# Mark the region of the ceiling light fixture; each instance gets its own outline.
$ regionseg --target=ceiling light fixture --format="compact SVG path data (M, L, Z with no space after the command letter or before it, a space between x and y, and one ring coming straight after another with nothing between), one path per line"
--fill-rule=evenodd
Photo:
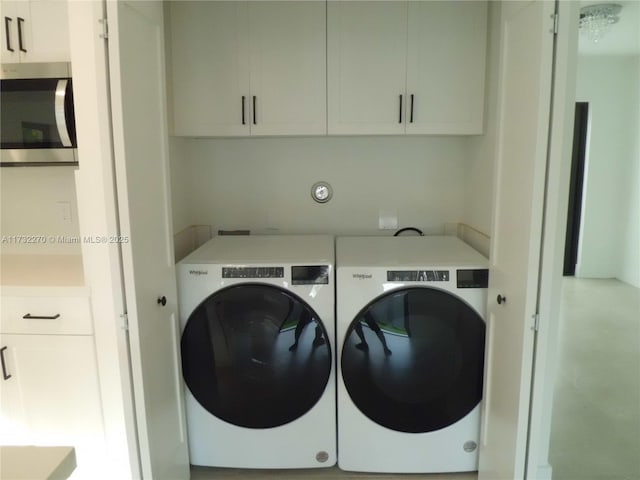
M580 16L579 25L580 31L596 44L610 31L612 25L619 21L619 16L622 6L618 4L607 3L605 4L598 4L586 6L580 9Z

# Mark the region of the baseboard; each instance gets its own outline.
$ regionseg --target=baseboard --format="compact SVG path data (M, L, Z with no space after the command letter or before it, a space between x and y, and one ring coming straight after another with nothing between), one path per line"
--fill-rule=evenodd
M552 480L552 467L549 463L544 465L539 465L536 473L534 477L527 476L528 480Z

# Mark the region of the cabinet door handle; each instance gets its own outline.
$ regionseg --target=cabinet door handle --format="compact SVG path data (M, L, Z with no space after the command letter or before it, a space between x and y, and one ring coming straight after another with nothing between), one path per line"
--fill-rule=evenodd
M401 93L399 96L399 123L402 123L402 104L403 96Z
M410 123L413 123L414 103L414 94L411 94L410 97Z
M18 32L19 50L26 53L27 51L25 47L24 49L23 37L23 33L22 26L25 21L22 17L17 17L18 23Z
M11 47L10 26L11 22L12 22L12 18L4 16L6 17L4 18L5 24L5 30L6 42L7 50L11 52L12 52L16 51Z
M241 112L242 120L242 125L246 125L245 114L245 101L246 97L244 96L242 96Z
M24 319L39 319L50 320L54 320L60 317L59 313L52 316L32 316L29 312L22 317Z
M0 361L2 369L3 377L4 380L8 380L12 375L7 373L7 370L4 355L4 351L8 348L5 346L0 349Z
M257 125L257 111L256 107L257 101L257 97L254 95L252 98L253 116L253 124L256 125Z

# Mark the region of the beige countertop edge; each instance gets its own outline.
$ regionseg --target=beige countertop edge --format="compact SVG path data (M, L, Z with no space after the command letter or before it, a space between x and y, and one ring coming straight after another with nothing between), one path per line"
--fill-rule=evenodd
M0 297L86 297L90 297L90 288L86 286L68 287L70 286L29 286L7 285L0 285Z
M61 480L66 479L75 471L76 464L75 448L64 446L48 447L26 446L0 446L0 477L4 479L19 480Z

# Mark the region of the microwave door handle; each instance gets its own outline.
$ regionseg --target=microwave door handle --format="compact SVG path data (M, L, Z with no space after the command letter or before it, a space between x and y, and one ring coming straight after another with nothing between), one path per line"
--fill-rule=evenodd
M55 115L58 132L61 142L64 147L72 147L72 143L70 137L67 127L65 109L68 79L63 79L58 81L55 94Z

